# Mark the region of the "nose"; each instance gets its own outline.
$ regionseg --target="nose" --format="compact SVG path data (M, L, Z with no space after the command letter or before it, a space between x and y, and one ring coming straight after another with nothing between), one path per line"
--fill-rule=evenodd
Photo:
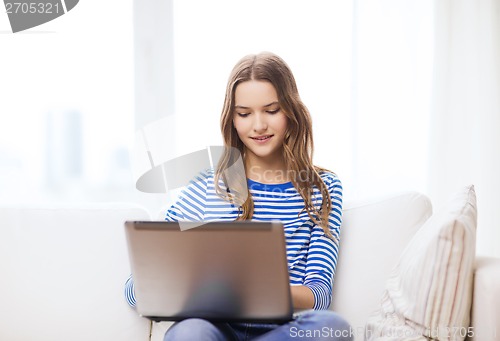
M267 121L265 115L264 115L261 113L256 113L254 123L253 128L256 133L262 133L266 131L267 129Z

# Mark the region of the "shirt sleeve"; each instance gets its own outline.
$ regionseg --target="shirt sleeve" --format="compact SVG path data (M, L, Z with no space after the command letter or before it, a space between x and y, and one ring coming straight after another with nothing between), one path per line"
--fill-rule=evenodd
M132 275L130 275L125 284L125 288L124 292L125 294L125 298L127 302L131 307L135 307L136 306L136 302L134 286Z
M169 209L166 213L165 220L170 221L198 221L203 220L206 206L208 182L210 174L210 171L205 171L197 175L181 193L178 199Z
M170 207L166 213L165 218L166 221L198 221L203 220L206 203L206 196L208 184L208 179L210 175L210 171L205 171L197 175L181 193L175 203ZM127 302L131 307L135 307L136 305L135 289L132 275L130 275L125 284L125 297Z
M306 273L304 281L304 285L311 289L314 297L314 304L313 309L318 310L328 309L332 299L332 286L337 262L340 237L340 229L342 221L342 185L339 179L334 175L330 173L327 177L322 177L328 189L332 204L332 208L329 217L328 223L330 230L336 241L326 236L321 226L315 225L312 230L307 259L306 264Z

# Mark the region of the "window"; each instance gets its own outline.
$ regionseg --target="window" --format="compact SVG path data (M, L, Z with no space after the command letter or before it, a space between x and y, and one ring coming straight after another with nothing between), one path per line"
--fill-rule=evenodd
M132 1L108 1L99 4L99 10L83 1L65 15L53 21L26 31L12 34L6 16L1 16L0 24L2 47L0 70L0 203L13 203L123 200L122 193L126 192L132 182L128 153L130 137L133 133L133 30Z

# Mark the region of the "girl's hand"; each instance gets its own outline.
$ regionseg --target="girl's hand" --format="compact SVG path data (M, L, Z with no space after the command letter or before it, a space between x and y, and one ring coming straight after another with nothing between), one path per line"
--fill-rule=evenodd
M312 291L307 287L302 285L296 286L291 286L291 293L293 305L294 309L312 309L314 306L314 297Z

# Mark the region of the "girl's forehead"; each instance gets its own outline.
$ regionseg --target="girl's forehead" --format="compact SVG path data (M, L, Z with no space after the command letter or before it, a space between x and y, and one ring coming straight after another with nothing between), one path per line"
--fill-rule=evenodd
M241 105L253 103L254 104L268 104L278 100L278 96L275 88L272 83L266 81L250 80L238 84L235 90L235 95L236 105Z

